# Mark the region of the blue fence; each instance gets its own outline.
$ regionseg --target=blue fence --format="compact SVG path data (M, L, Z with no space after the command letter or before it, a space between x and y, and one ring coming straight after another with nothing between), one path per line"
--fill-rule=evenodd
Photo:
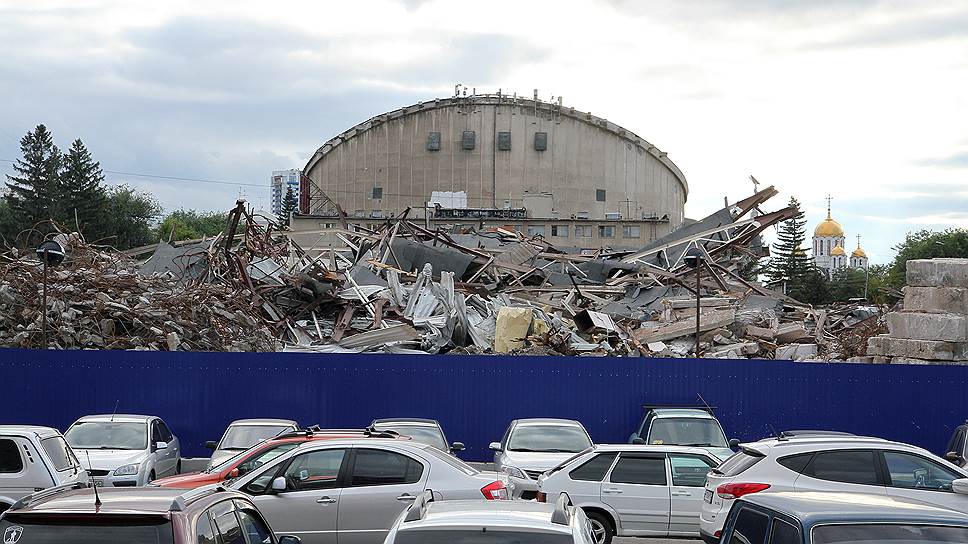
M254 417L283 417L326 427L362 427L377 417L430 417L440 420L450 439L467 443L466 460L486 460L488 442L499 440L510 419L552 416L582 420L596 442L624 442L640 419L643 403L695 403L699 394L715 407L729 438L757 439L782 429L815 428L843 430L899 440L941 452L954 426L968 418L968 366L892 366L888 365L795 363L786 361L521 357L334 355L267 353L200 353L0 350L0 423L40 424L65 429L79 415L111 412L117 403L119 413L144 413L162 416L181 440L186 456L204 456L203 441L216 439L231 419Z

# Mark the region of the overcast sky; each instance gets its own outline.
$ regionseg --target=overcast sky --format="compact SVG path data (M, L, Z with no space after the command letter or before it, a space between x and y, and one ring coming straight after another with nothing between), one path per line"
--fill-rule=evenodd
M452 95L455 82L485 90L563 96L565 105L606 117L658 145L683 170L691 186L686 215L698 218L751 193L750 174L782 191L766 208L779 209L791 195L803 202L811 228L825 216L825 194L833 194L834 217L846 228L850 250L858 232L873 262L887 262L906 231L968 225L968 2L725 0L701 2L591 1L510 2L402 1L321 2L0 0L0 173L19 155L19 138L39 122L48 125L62 149L81 137L107 170L234 182L226 185L108 174L109 183L126 183L151 191L166 208L228 209L241 192L256 205L267 205L269 173L276 169L301 168L318 145L344 129L373 115L421 100Z

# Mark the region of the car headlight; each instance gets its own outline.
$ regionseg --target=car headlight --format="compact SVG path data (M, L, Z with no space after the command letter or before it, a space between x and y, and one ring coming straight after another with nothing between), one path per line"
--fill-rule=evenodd
M129 464L118 467L113 473L116 476L122 476L137 475L141 464L135 464Z
M516 467L510 466L502 466L502 471L506 474L511 477L522 479L528 479L524 472L520 469Z

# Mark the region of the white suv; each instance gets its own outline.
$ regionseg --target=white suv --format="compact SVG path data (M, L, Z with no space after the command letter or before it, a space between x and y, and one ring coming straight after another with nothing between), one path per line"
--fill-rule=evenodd
M61 433L55 429L47 427L20 425L0 425L0 514L21 498L37 491L51 487L88 481L88 475Z
M968 472L918 447L877 438L842 435L807 434L799 436L771 438L741 445L741 450L707 475L700 521L700 533L707 543L718 542L723 525L732 504L736 498L768 489L772 491L817 491L865 493L912 499L968 513L968 496L958 492L966 486L954 486L952 482L968 477Z

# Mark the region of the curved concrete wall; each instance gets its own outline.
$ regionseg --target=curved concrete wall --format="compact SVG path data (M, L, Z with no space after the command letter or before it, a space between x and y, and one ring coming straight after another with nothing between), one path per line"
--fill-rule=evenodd
M303 170L310 180L310 214L318 213L316 197L321 190L350 214L380 212L389 215L410 207L423 207L434 191L465 191L468 207L523 207L523 197L529 193L551 193L554 208L562 219L587 211L590 219L602 218L611 211L631 220L668 215L671 229L681 224L688 187L682 172L657 148L639 136L603 119L554 104L491 95L474 97L442 99L396 110L373 118L350 129L321 146ZM510 132L510 150L495 145L499 133ZM427 150L431 133L440 133L439 150ZM547 150L537 150L535 133L546 133ZM473 149L466 149L464 132L473 132Z

